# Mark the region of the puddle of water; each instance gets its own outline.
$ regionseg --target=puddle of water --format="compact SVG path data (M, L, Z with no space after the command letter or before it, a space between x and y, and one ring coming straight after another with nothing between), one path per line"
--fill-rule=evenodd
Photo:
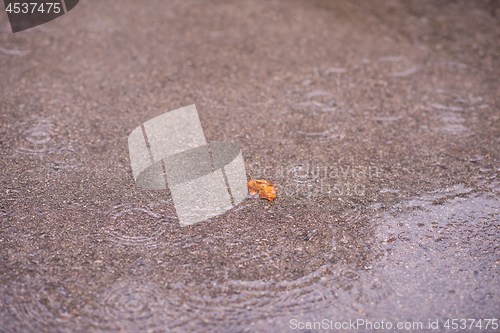
M463 317L485 318L494 316L500 302L500 295L497 290L499 273L498 240L500 236L500 205L496 196L474 194L472 189L457 185L416 197L388 208L374 205L370 211L348 213L331 220L329 226L341 230L325 237L325 231L313 226L306 235L298 234L305 243L287 244L276 230L277 226L268 225L266 230L258 226L246 226L246 230L215 221L197 226L195 233L170 225L171 201L118 205L102 214L111 242L130 247L125 257L148 250L146 258L139 254L139 261L118 260L104 257L68 280L53 274L51 279L44 279L39 271L55 264L36 265L38 276L21 278L5 284L2 290L0 316L14 331L111 332L121 331L182 332L246 331L267 332L271 326L277 331L290 329L290 320L313 321L324 318L339 320L358 319L404 321L410 316L418 321ZM304 263L323 257L324 264L294 277L279 278L263 271L257 279L248 278L248 270L238 279L238 271L247 267L284 268L283 263ZM366 267L350 266L345 258L359 250L355 230L363 227L362 221L367 219L368 214L374 214L369 223L373 228L374 238L364 236L363 242L369 242ZM235 221L247 215L246 207L228 212ZM118 267L129 270L147 259L146 269L136 269L127 275ZM293 233L300 225L291 218L287 230ZM282 212L276 207L262 214L293 214ZM204 272L205 279L193 277L197 271ZM93 281L97 273L105 283ZM175 238L166 236L175 230ZM304 221L314 217L301 216ZM21 266L23 271L32 266ZM323 224L329 218L322 216ZM85 255L77 251L73 255Z
M397 213L401 206L387 212L378 220L377 240L382 258L372 270L385 278L393 287L399 309L410 309L414 303L423 304L419 312L421 317L449 318L449 316L466 316L480 318L494 316L500 302L497 286L499 273L498 240L500 236L500 204L497 197L471 194L464 196L472 190L460 186L456 186L410 200L402 205L412 210L402 214ZM388 308L393 304L386 304Z
M286 330L290 328L290 320L295 318L303 322L320 320L324 318L339 320L360 319L393 321L421 321L425 327L429 320L439 319L441 326L448 318L497 318L500 301L500 295L498 291L500 267L498 253L498 240L500 236L500 204L497 196L469 194L472 190L459 185L427 194L385 211L380 216L373 219L372 223L377 224L376 241L372 254L375 259L363 270L339 269L337 274L343 279L343 284L330 278L321 278L315 285L315 293L325 296L309 302L306 311L298 304L286 308L287 314L275 309L270 323L266 321L268 325ZM252 330L265 333L267 327L263 323ZM402 206L411 209L402 212ZM305 291L308 287L302 287L299 291ZM332 305L332 298L337 303Z

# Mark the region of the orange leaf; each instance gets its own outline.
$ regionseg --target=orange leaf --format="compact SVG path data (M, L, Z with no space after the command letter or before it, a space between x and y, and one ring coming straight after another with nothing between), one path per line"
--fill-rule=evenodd
M276 198L277 194L276 185L271 183L264 180L253 180L253 178L251 178L251 179L248 183L248 188L250 195L252 195L259 194L260 198L266 199L270 201L272 204L272 201Z

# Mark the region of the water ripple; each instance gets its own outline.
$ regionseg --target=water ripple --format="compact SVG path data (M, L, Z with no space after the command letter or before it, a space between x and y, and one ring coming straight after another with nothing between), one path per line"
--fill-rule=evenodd
M41 277L27 277L26 281L22 282L10 282L2 292L1 298L6 305L10 316L14 317L16 321L9 321L11 325L14 324L13 330L21 331L40 332L67 332L66 327L74 320L74 313L66 309L61 303L61 299L67 299L69 294L61 284L54 281L49 281Z
M102 331L151 332L164 332L177 326L185 324L181 310L185 310L181 300L177 295L170 295L157 285L153 283L146 283L139 281L126 281L124 282L118 282L111 286L110 290L101 295L99 303L96 308L89 316L93 325Z
M17 154L38 156L50 154L61 153L66 154L73 151L73 147L69 141L69 134L62 124L56 123L54 119L43 117L31 117L31 118L15 127L15 131L23 138L16 150Z
M139 204L123 204L115 206L104 214L107 225L107 234L109 239L114 242L122 245L148 247L155 247L165 242L166 233L170 226L177 223L173 208L173 203L151 203L147 205Z

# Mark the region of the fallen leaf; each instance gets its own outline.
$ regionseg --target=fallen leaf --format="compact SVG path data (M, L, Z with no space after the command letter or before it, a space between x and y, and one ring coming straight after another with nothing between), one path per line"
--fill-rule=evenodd
M276 185L271 183L264 180L254 180L252 177L251 179L248 183L248 188L250 195L252 195L259 194L260 198L266 199L270 201L272 204L272 201L276 198L277 194Z

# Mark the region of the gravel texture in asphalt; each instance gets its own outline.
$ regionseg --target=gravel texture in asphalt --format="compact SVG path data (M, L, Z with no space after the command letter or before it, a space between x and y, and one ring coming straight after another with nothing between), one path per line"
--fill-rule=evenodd
M286 0L192 0L104 1L86 0L58 19L13 35L5 12L0 15L0 296L0 332L308 332L339 328L334 324L357 321L356 332L371 331L366 321L394 330L400 321L410 331L428 330L436 321L442 331L450 319L476 319L469 331L496 331L490 319L500 320L500 1L431 0ZM272 202L250 197L234 208L207 221L181 228L169 190L140 189L134 182L127 144L128 135L139 125L165 112L195 103L207 142L231 142L241 147L248 176L277 184L278 198Z

